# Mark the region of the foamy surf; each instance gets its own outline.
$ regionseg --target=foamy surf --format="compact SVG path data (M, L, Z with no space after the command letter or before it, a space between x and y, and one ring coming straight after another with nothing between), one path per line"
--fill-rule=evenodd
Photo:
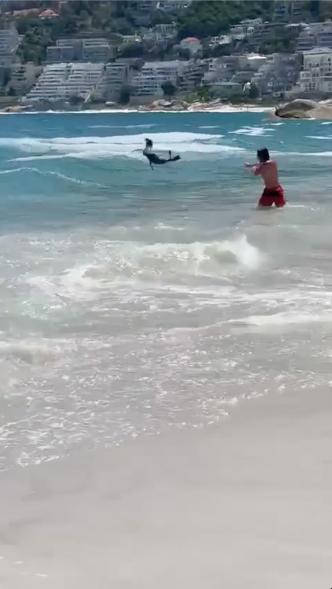
M273 127L259 127L247 126L249 127L245 127L237 129L233 131L230 131L231 134L239 135L252 136L269 136L269 132L274 131Z
M51 125L45 125L45 115L3 118L0 145L0 173L3 186L0 216L0 303L1 327L0 360L3 386L7 396L2 398L6 447L1 456L1 467L25 466L60 459L81 447L112 447L131 439L182 429L203 428L221 422L242 399L274 394L281 385L275 378L283 376L286 391L294 386L300 365L303 383L315 387L312 374L321 374L321 367L327 361L332 323L330 319L330 218L328 157L320 157L323 147L308 136L308 123L287 124L275 125L260 115L187 114L183 117L153 114L52 116ZM243 171L243 160L253 158L265 135L269 134L273 156L277 157L290 205L273 215L255 211L259 183ZM151 171L142 156L145 135L151 136L157 150L181 153L181 163ZM321 123L310 122L310 136L322 136ZM34 164L7 163L17 158Z
M69 157L85 159L92 159L116 157L125 157L137 159L141 159L146 133L133 135L100 137L92 136L77 138L71 137L58 137L51 140L34 138L26 139L12 139L0 140L0 146L14 148L29 155L16 157L14 161L30 161L36 157L52 159L63 157ZM169 133L149 133L150 137L154 142L158 151L167 151L171 149L182 154L189 153L207 154L232 153L244 151L241 147L224 144L220 141L224 136L200 133L171 132Z

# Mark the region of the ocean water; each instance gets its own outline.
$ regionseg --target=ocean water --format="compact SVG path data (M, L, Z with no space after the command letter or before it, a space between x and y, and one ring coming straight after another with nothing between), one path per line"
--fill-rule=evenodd
M0 403L0 469L8 469L62 458L80 448L110 447L139 436L154 436L173 429L204 428L228 418L237 403L263 395L291 394L295 390L310 390L331 385L332 327L332 239L331 235L332 203L332 125L324 121L276 121L264 113L194 113L190 114L126 113L122 114L43 114L2 116L0 120L0 356L1 378ZM283 210L257 211L254 206L261 191L260 181L243 169L243 161L255 161L255 149L267 145L278 162L289 205ZM140 152L145 136L151 137L159 149L181 153L182 161L151 170Z

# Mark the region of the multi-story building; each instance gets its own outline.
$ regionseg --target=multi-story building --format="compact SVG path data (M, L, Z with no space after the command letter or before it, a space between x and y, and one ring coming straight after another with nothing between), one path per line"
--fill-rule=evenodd
M186 64L178 79L178 88L180 92L185 93L190 92L196 88L201 84L203 77L208 68L208 62L204 60L189 60Z
M61 64L46 65L37 82L30 92L27 94L26 99L30 101L35 100L46 100L50 101L63 100L67 100L72 97L77 97L83 100L87 100L95 90L102 77L104 68L103 64L93 63L65 63Z
M178 11L178 10L182 10L188 8L192 2L194 0L159 0L157 3L157 9L169 13L174 13Z
M152 28L144 30L142 30L142 38L144 42L157 44L166 46L168 42L174 40L177 34L177 27L175 23L171 24L159 24Z
M275 21L284 22L290 21L293 22L300 22L306 18L308 11L308 3L302 0L276 0L274 4L273 18Z
M221 46L225 47L231 44L232 43L232 39L230 35L218 35L220 36L215 36L210 38L209 43L209 48L214 49Z
M67 99L74 96L86 100L93 94L102 78L104 70L103 64L97 63L73 63L68 75L63 84L63 89L64 97Z
M220 81L214 83L212 87L214 94L220 98L227 99L234 97L242 94L243 85L239 83L228 81Z
M133 71L128 62L120 60L106 64L103 80L104 88L104 93L106 100L118 100L122 88L130 83L130 79Z
M274 5L273 15L273 19L276 21L286 21L289 19L291 4L290 0L275 0Z
M158 4L157 0L128 0L128 6L130 9L131 17L134 21L137 26L147 26L151 25L153 11L156 9Z
M54 64L54 65L46 65L36 84L26 96L27 100L53 100L63 98L63 93L62 89L65 81L68 76L71 66L71 64Z
M298 37L297 48L296 47L297 52L301 52L308 51L317 47L325 47L332 48L332 22L330 21L319 23L308 23L304 28Z
M76 38L70 38L66 39L61 39L57 40L56 45L47 48L47 63L60 63L76 61L98 63L104 63L108 61L111 56L112 49L108 40L101 38L82 39Z
M301 65L301 59L299 55L293 54L275 54L268 56L256 54L246 54L242 55L235 55L222 57L209 62L209 68L202 81L211 87L219 96L221 91L227 93L233 91L237 93L240 85L243 88L245 84L254 82L262 95L275 94L280 94L291 88L296 82L298 78Z
M178 80L184 73L187 63L186 61L175 60L173 61L146 62L141 70L131 81L132 92L132 96L137 99L148 99L161 97L163 96L162 85L164 82L168 81L176 85Z
M298 79L301 66L301 59L299 55L293 54L284 54L277 53L267 56L264 64L261 65L258 70L251 79L251 82L255 83L259 90L261 95L282 95L289 91L296 83Z
M303 53L303 68L300 74L299 85L300 90L304 93L319 94L332 93L332 48L316 48Z
M18 48L20 39L16 28L14 25L10 25L10 26L0 29L0 65L9 66L13 62L16 52Z
M82 62L99 63L106 63L113 55L112 47L107 39L99 38L101 39L82 39Z
M229 82L231 81L235 83L249 81L253 75L266 60L265 56L253 54L245 54L243 55L236 55L226 56L210 60L209 61L208 71L204 74L203 82L208 85L213 85L220 82Z
M308 16L308 4L306 1L300 0L294 0L290 2L290 18L293 23L305 21L307 16Z
M23 95L29 92L34 85L43 68L32 63L20 64L22 63L16 63L11 66L10 71L10 80L8 84L9 90L17 95Z
M284 23L276 22L265 22L260 25L256 27L253 32L248 39L250 46L254 51L258 51L261 44L273 38L277 39L276 38L284 32L285 27Z

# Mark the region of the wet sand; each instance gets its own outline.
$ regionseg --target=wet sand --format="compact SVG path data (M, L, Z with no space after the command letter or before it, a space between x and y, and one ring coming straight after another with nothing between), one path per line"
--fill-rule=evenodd
M67 460L1 474L0 483L1 512L0 517L0 586L5 589L63 588L68 589L202 589L238 589L245 587L260 589L298 589L329 588L332 584L332 423L331 390L326 390L312 397L308 392L244 402L221 426L199 431L176 432L156 438L137 439L114 450L87 452L81 449Z

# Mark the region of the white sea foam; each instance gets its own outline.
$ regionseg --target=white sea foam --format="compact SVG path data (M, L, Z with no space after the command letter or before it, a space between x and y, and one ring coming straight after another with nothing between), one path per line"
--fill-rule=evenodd
M64 349L69 349L68 341L64 340L51 342L38 339L38 341L32 340L28 340L17 342L0 341L0 357L14 358L15 359L31 365L38 365L50 362L62 354Z
M332 151L312 152L280 152L276 151L275 154L281 156L291 156L310 157L332 157Z
M55 305L66 304L71 301L89 301L100 297L100 293L129 282L138 284L179 285L183 283L184 277L189 281L189 289L192 279L200 279L204 281L206 277L219 279L244 272L249 273L258 269L264 260L264 256L256 247L249 243L245 235L230 240L186 243L165 243L143 244L139 242L121 241L95 244L97 252L92 260L83 264L76 264L57 275L50 276L31 274L24 277L24 282L53 301ZM38 295L33 298L38 302Z
M46 171L31 167L18 167L20 168L15 168L3 170L0 170L0 175L16 174L23 173L30 173L48 177L52 176L65 181L80 185L104 187L106 186L92 181L84 180L63 174L59 172L50 170ZM26 160L30 158L28 158L21 158ZM39 159L43 158L42 155Z
M274 129L270 127L262 127L246 126L248 127L243 127L238 129L234 131L230 131L230 135L231 134L250 136L267 136L267 132L272 131L274 131Z
M34 138L15 139L11 138L0 139L0 146L11 147L30 155L14 158L16 161L28 161L35 157L51 159L61 157L68 157L88 159L92 158L105 158L115 156L135 158L141 158L142 150L146 134L100 137L57 137L52 139ZM156 133L150 134L150 138L154 141L158 151L166 151L171 148L181 153L200 153L205 154L236 152L244 151L242 148L230 145L224 145L220 143L221 135L202 134L202 133L172 132L168 133Z
M89 128L92 129L133 129L138 128L147 129L152 128L158 126L155 124L143 124L123 125L119 124L115 125L107 125L103 124L105 125L90 125Z
M319 313L311 313L307 312L305 313L297 311L287 311L273 314L255 315L230 321L233 325L250 326L259 328L280 327L284 327L297 325L300 326L313 323L332 323L332 311L322 311Z
M311 136L307 136L305 137L309 139L326 140L331 140L332 138L332 136L325 136L313 135Z

